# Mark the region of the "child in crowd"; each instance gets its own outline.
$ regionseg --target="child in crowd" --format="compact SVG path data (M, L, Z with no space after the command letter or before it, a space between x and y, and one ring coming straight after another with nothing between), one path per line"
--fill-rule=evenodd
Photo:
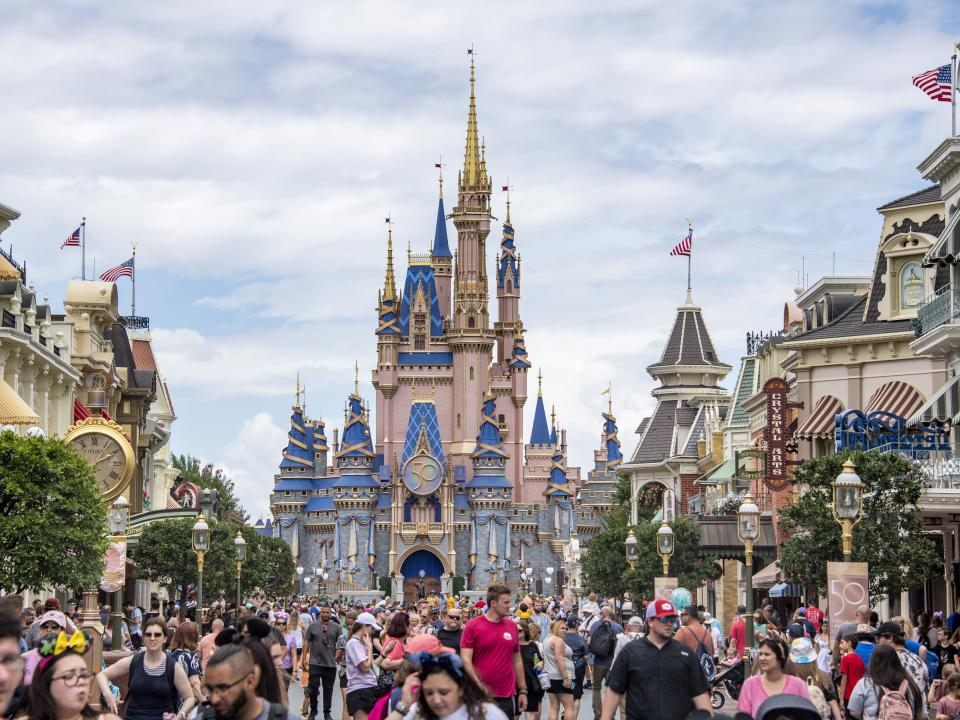
M937 702L936 720L947 720L960 714L960 673L955 673L944 683L945 689L945 695Z
M839 668L841 676L839 691L843 707L846 707L854 688L865 673L865 666L863 660L855 651L858 644L857 638L854 634L843 635L840 641L841 658Z
M947 680L958 672L956 664L947 664L942 667L942 677L932 681L927 700L931 703L939 702L945 694L945 685Z

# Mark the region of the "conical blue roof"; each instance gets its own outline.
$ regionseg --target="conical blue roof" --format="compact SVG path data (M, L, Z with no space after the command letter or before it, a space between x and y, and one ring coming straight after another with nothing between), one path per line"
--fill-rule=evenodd
M451 258L452 254L449 248L447 234L443 198L441 197L438 204L438 210L435 237L432 250L432 258L440 257Z
M538 395L530 440L530 444L535 445L547 445L551 444L550 430L548 425L542 396Z
M308 437L308 428L305 423L302 409L294 406L290 422L291 427L288 433L288 442L283 454L283 459L280 464L280 468L313 467L312 438Z
M355 393L349 396L349 409L343 432L341 448L337 455L338 462L348 458L367 458L371 464L374 455L371 437L362 405L362 399Z
M513 353L513 357L510 366L516 368L530 368L531 364L529 361L524 339L522 335L518 335L514 340Z
M620 465L623 459L620 443L617 435L618 429L616 422L616 418L610 413L603 413L604 423L604 442L607 454L607 470L615 470Z
M507 454L503 447L499 429L499 425L496 419L496 404L492 395L488 395L485 399L482 408L482 417L475 449L472 455L474 459L481 458L498 459L506 458Z
M563 463L563 454L557 447L552 458L550 475L548 480L548 484L545 494L551 497L568 497L573 496L567 478L566 469Z
M550 434L550 443L554 445L558 445L558 438L556 426L552 426Z
M508 220L503 227L501 246L501 254L497 271L497 280L498 288L503 288L505 281L508 276L512 277L514 287L519 287L520 283L519 276L519 267L514 240L514 228Z

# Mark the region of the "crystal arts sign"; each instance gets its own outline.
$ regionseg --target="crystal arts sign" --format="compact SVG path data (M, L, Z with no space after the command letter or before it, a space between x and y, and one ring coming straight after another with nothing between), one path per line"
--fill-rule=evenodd
M787 394L789 390L789 384L782 378L771 378L764 383L763 389L767 399L767 423L765 433L767 456L765 484L771 491L783 490L789 483L788 477L787 442L788 409Z

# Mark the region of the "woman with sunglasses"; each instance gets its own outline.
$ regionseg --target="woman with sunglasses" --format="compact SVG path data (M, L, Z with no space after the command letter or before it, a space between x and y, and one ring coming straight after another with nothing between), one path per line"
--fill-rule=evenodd
M463 662L457 654L445 653L435 656L429 653L421 653L410 658L420 667L419 672L409 675L404 682L400 700L385 720L465 720L481 718L485 720L508 720L506 715L464 671Z
M164 715L173 716L172 720L186 720L195 706L195 699L188 677L182 666L164 652L163 645L166 635L166 627L160 617L151 617L144 624L142 632L145 650L138 654L124 658L97 674L97 685L110 712L117 714L118 704L109 687L109 682L114 682L126 676L128 686L124 716L125 720L165 720ZM174 706L172 696L178 694L182 703L179 712Z
M81 653L73 650L67 650L59 654L49 657L37 673L30 688L27 713L30 720L75 720L100 718L98 720L120 720L116 715L109 713L99 713L89 705L92 674L86 667L86 662Z

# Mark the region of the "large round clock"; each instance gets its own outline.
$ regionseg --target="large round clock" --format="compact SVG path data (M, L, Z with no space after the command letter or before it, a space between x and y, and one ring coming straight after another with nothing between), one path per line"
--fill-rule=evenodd
M110 502L124 492L131 482L136 466L135 454L120 425L113 421L102 418L92 417L81 421L69 428L63 439L65 443L92 466L104 502Z

